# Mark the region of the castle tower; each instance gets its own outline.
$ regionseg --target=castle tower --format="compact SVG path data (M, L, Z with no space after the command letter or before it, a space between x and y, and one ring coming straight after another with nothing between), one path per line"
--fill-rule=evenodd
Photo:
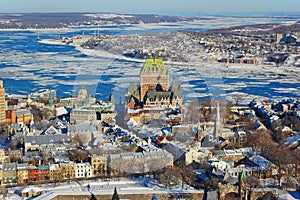
M3 81L0 77L0 126L1 126L5 125L6 119L6 108L5 93L5 88L3 86Z
M153 89L165 91L168 91L169 87L169 76L168 69L164 64L162 59L147 59L145 64L141 70L140 73L140 101L144 101L144 98L146 94L149 89Z

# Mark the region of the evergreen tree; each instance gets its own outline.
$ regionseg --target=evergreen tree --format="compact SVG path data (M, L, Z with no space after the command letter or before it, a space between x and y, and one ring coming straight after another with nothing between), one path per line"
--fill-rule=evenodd
M113 197L112 195L112 200L120 200L119 196L118 195L116 187L115 186Z

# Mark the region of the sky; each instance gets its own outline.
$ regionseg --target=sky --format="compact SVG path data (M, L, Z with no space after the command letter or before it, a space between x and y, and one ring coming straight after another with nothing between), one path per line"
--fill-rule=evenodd
M149 1L141 0L0 0L0 13L12 13L35 12L105 12L124 13L128 14L133 13L146 13L144 14L154 13L165 14L188 13L197 15L203 13L232 13L237 12L241 13L256 12L283 12L281 13L293 12L300 13L300 0L171 0L153 0Z

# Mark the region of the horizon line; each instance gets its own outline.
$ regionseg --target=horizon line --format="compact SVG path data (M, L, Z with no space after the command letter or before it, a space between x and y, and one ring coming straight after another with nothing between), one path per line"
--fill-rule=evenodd
M255 16L253 15L260 16L281 16L285 15L292 16L300 16L300 12L298 11L249 11L245 12L235 11L214 11L216 12L209 11L205 12L205 11L201 12L189 11L164 11L142 12L134 12L130 13L124 12L117 12L101 11L97 12L81 11L59 11L55 12L51 11L47 12L41 11L34 11L12 12L1 12L0 10L0 14L8 14L6 15L13 14L59 14L68 13L89 14L112 14L133 15L154 15L177 16L188 17L209 16L213 15L230 16Z

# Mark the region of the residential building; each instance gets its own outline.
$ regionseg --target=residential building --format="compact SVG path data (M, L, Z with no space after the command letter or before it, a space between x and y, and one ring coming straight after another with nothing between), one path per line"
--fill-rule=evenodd
M26 109L10 110L10 109L6 111L6 125L8 126L12 124L19 123L21 122L27 125L30 124L32 116L30 110Z
M72 143L71 135L67 134L63 134L59 131L53 127L51 127L46 130L41 132L36 132L28 134L24 137L25 151L26 152L30 150L38 150L42 149L46 150L51 147L51 151L62 150L64 150L66 145Z
M22 149L9 149L8 151L8 155L10 159L10 160L14 160L17 161L21 159L22 157Z
M224 179L225 182L228 182L233 184L238 182L239 178L239 175L240 177L243 172L245 175L246 176L250 176L252 174L252 170L245 167L245 166L239 165L241 166L231 168L227 168L225 172Z
M9 155L8 157L5 153L5 149L0 149L0 162L3 163L9 163L10 162Z
M75 178L85 178L92 177L92 169L90 163L86 162L84 163L76 163L75 166Z
M5 88L3 86L3 81L0 77L0 127L5 125L6 121L6 113L5 115L6 109L5 93Z
M253 153L252 148L242 148L238 149L231 149L215 150L213 154L215 154L213 155L219 159L226 160L232 160L236 162L240 160L246 156L252 155Z
M17 181L19 184L22 183L26 183L28 180L28 164L17 164Z
M3 163L9 163L10 161L10 160L9 156L0 156L0 162Z
M242 146L244 146L244 144L246 141L247 137L246 137L247 135L245 131L241 131L239 130L235 132L234 137L233 139L235 144L241 147Z
M51 166L50 164L49 171L49 177L50 181L59 182L57 181L62 180L62 170L59 165L60 164L52 164Z
M96 176L106 176L107 174L108 168L107 164L108 160L108 156L106 155L92 155L91 159L91 163L92 171L95 177Z
M48 180L49 178L50 170L49 172L50 168L49 170L49 165L38 165L37 167L35 166L29 165L28 170L28 181L33 182L37 181L41 181Z
M185 164L188 165L194 162L200 163L203 162L208 159L212 157L212 153L210 152L208 148L191 148L186 150L184 155L185 157Z
M17 167L16 163L3 163L2 172L2 184L15 184L17 181Z
M60 163L61 173L61 178L64 179L70 180L75 179L76 175L76 164L74 163Z
M5 149L2 149L1 147L0 152L0 157L5 156Z
M256 166L252 166L253 174L257 175L260 179L270 178L277 174L277 167L271 162L262 156L258 155L257 155L249 158L249 160L253 162L255 165Z
M80 108L74 109L72 110L70 116L70 121L71 123L75 123L77 121L93 121L97 120L97 117L95 109L86 107L82 107L84 108Z

